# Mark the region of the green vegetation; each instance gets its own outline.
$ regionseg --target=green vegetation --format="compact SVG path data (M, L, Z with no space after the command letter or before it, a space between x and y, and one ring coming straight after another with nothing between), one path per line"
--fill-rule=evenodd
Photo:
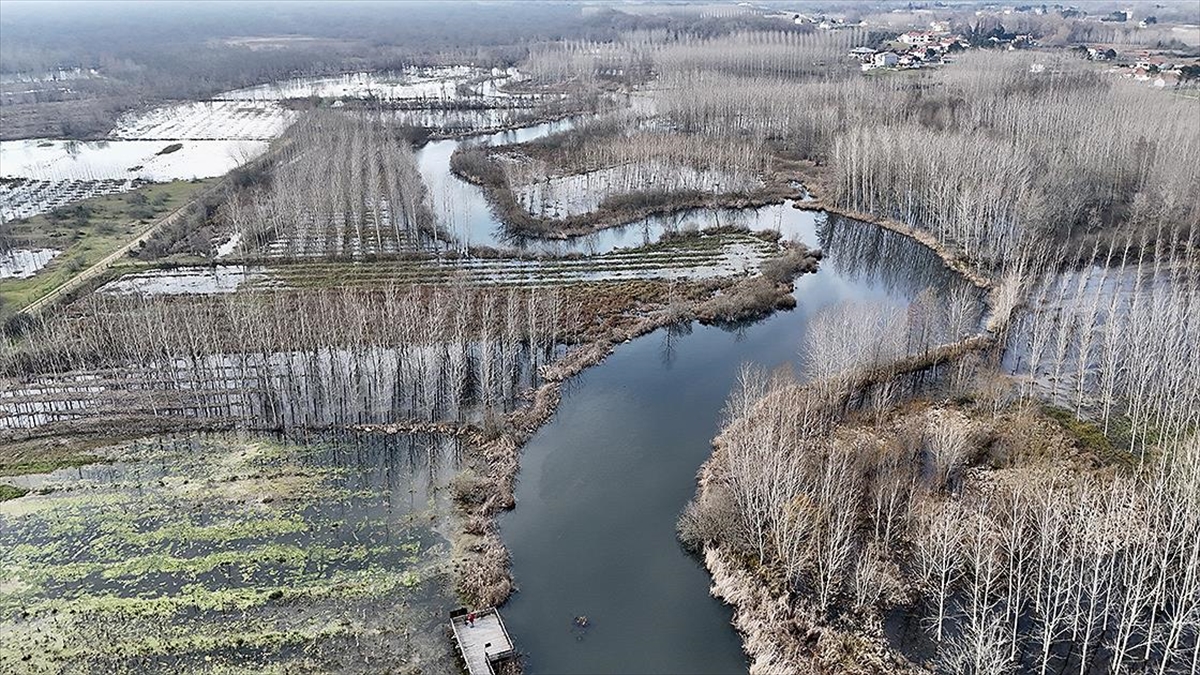
M1117 461L1121 463L1131 463L1134 459L1126 453L1119 453L1114 445L1113 440L1106 436L1102 428L1092 421L1078 418L1074 412L1063 408L1050 405L1044 405L1041 412L1054 421L1077 442L1082 449L1092 452L1100 459L1106 461Z
M100 438L66 440L58 439L37 439L16 443L6 444L0 455L0 476L11 476L49 473L58 469L83 466L105 460L94 452L111 441Z
M0 502L18 498L27 494L28 490L8 484L0 484Z
M84 466L103 461L102 459L91 454L81 453L55 458L37 459L15 464L6 461L0 462L0 471L5 475L24 475L49 473L58 469Z
M10 224L10 238L20 246L57 249L62 252L35 275L26 279L5 279L0 282L0 318L8 317L67 281L78 273L106 257L144 232L150 222L169 213L190 200L194 194L208 185L210 181L176 181L171 183L147 185L127 193L92 198L32 218L15 221Z
M453 656L435 628L453 598L448 596L449 544L436 533L450 512L446 475L429 484L429 472L405 466L404 456L454 450L437 436L409 437L359 445L353 439L294 443L234 436L157 437L111 445L100 453L112 465L54 477L21 501L0 501L0 660L2 672L68 672L75 667L102 672L292 672L300 663L320 670L361 672L381 668L400 673L411 663L425 672L441 671ZM0 485L0 499L10 499L11 486ZM36 449L32 445L22 450L22 461Z

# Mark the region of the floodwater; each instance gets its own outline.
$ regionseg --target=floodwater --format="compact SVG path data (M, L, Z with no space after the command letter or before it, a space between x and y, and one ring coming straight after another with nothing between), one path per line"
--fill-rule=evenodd
M699 561L685 553L675 539L675 520L695 491L695 474L711 452L710 442L719 429L722 408L744 363L770 368L798 365L798 349L810 317L824 307L852 300L905 306L926 287L943 294L964 281L946 268L931 251L904 237L869 224L793 210L788 233L827 252L820 271L797 280L797 308L752 325L731 329L698 326L674 331L661 330L618 348L609 359L572 380L555 415L524 447L515 509L501 519L502 537L510 549L518 592L503 610L508 629L528 661L528 673L744 673L747 666L737 634L730 628L731 609L709 595L709 578ZM572 624L576 616L587 616L587 629Z
M815 215L811 212L792 209L792 201L753 209L690 209L643 219L586 235L564 239L524 237L514 233L497 220L482 189L455 176L449 169L450 158L461 144L502 145L527 142L572 128L578 121L575 117L509 131L472 136L466 139L433 141L422 147L416 154L419 169L429 192L440 226L464 246L482 246L515 250L521 253L557 256L572 254L597 255L620 249L636 248L660 241L664 234L689 230L728 226L744 227L754 231L772 229L790 238L813 230Z
M514 130L470 137L465 140L442 140L429 142L415 153L419 170L430 195L435 213L439 215L439 225L464 245L506 246L505 229L496 219L482 189L459 178L452 173L449 166L450 159L456 149L463 143L497 145L525 142L571 128L574 122L570 119L535 125Z
M401 71L382 73L363 72L329 77L300 78L250 87L218 94L216 100L245 101L280 100L310 97L335 98L376 98L386 101L418 100L451 101L469 97L507 97L499 87L504 81L516 75L515 69L486 71L468 66L451 66L436 68L411 68Z
M4 177L29 178L58 181L76 179L84 180L135 179L158 181L201 178L223 175L239 165L262 154L267 148L267 142L259 140L184 140L179 149L170 151L171 142L167 140L130 140L74 141L39 139L0 141L0 159Z
M0 279L11 278L27 278L32 276L61 252L54 249L41 248L43 249L16 249L10 250L0 255Z
M676 518L695 491L695 473L710 454L710 442L720 426L721 410L744 363L770 368L798 365L798 348L814 312L844 302L865 301L903 307L928 288L941 295L967 283L947 269L931 251L900 235L864 223L793 208L791 203L748 210L692 210L566 241L550 242L512 239L495 220L481 190L450 175L447 162L459 142L438 140L423 147L417 157L443 225L466 242L545 253L598 253L650 243L673 231L737 224L753 230L773 229L826 253L820 271L797 280L797 308L754 324L728 328L689 326L659 331L622 346L607 360L570 381L554 418L538 431L523 450L516 509L501 518L502 535L511 552L518 592L502 611L518 649L528 656L529 673L727 673L747 670L740 639L730 625L731 609L710 596L707 571L675 541ZM374 491L360 505L343 494L327 502L314 498L312 508L335 515L338 527L360 520L381 495ZM568 120L473 139L485 143L518 143L571 126ZM430 531L419 547L441 560L440 544ZM148 475L133 481L137 490L158 481L174 486L166 477ZM242 477L262 467L231 458ZM330 475L353 476L361 469L350 463ZM215 653L225 657L223 635L217 635ZM388 500L401 500L387 477ZM576 616L588 617L587 629L572 625ZM350 641L333 640L329 654ZM240 447L227 454L240 459Z
M101 452L110 462L45 474L4 479L34 492L0 504L0 672L210 672L397 672L413 667L432 673L453 659L452 647L439 630L447 607L455 602L450 591L450 535L460 527L454 520L448 485L458 470L460 447L452 437L419 434L384 437L313 437L293 442L270 437L192 436L136 441Z
M126 294L153 295L208 295L233 293L246 284L266 280L265 268L239 265L215 265L210 267L189 266L130 274L109 282L98 289L98 293L122 295Z

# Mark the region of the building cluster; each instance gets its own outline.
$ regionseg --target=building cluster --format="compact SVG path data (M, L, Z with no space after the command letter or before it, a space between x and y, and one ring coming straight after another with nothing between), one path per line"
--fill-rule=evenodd
M864 21L848 21L842 17L833 17L822 15L809 15L797 13L768 14L768 17L777 17L789 19L796 25L811 25L820 30L833 30L858 27L864 27L868 24Z
M1145 50L1137 52L1120 53L1111 47L1100 46L1094 47L1082 45L1073 48L1076 52L1092 61L1112 61L1113 65L1109 68L1108 72L1158 87L1172 87L1182 82L1188 82L1200 79L1200 59L1184 57Z
M937 30L943 26L934 26L932 31L910 31L901 35L882 49L874 49L867 47L861 47L850 50L849 55L860 62L863 72L878 68L919 68L929 65L944 63L950 53L966 50L967 44L960 36L952 34L946 30Z
M1125 77L1157 87L1173 87L1183 81L1193 80L1200 75L1200 60L1158 55L1153 55L1142 51L1131 63L1115 65L1110 71Z

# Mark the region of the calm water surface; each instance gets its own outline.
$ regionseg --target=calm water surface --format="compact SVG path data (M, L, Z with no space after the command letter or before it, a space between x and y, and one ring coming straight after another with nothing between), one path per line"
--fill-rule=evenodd
M513 572L520 590L504 609L506 624L528 659L528 673L736 673L748 669L739 638L730 626L731 609L709 596L709 577L698 561L684 552L675 539L675 520L695 490L695 473L710 454L710 443L719 428L722 408L743 363L772 367L797 363L799 344L812 313L829 304L862 300L906 304L926 286L941 292L960 281L928 250L901 236L864 224L790 209L778 212L792 235L828 253L820 271L797 280L797 309L736 330L696 326L687 333L659 331L620 347L609 359L572 380L554 418L535 435L524 449L516 509L502 517L502 534L513 556ZM586 614L590 628L574 628L572 618Z

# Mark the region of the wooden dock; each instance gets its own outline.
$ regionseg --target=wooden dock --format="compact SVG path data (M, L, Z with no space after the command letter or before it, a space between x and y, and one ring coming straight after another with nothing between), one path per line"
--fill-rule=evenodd
M511 639L496 608L488 608L475 612L473 625L468 624L467 619L469 612L465 609L452 611L450 622L453 634L470 675L495 675L494 663L513 657L516 653Z

